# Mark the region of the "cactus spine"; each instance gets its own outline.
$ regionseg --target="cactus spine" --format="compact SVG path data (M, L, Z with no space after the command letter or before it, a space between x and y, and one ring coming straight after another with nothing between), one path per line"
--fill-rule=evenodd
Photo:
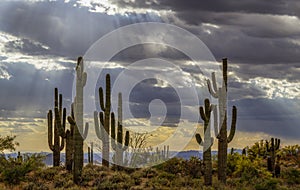
M118 95L118 120L117 125L118 125L117 129L117 133L116 135L115 126L115 117L113 113L111 115L111 143L112 147L115 151L115 159L114 163L119 167L116 168L120 169L119 165L120 166L122 166L124 164L123 157L124 151L126 151L128 147L129 143L129 131L126 131L125 136L124 138L123 133L122 114L122 95L120 92Z
M65 127L66 113L66 108L62 109L62 94L58 94L58 90L59 89L55 88L54 103L54 109L57 114L55 114L54 123L54 130L53 127L53 117L52 110L49 110L47 117L48 121L48 144L51 151L53 151L53 166L59 166L60 164L60 151L62 151L64 147L64 139L59 137L61 136L59 134L59 130L60 126L64 131ZM51 142L54 141L53 143Z
M88 129L88 123L86 123L85 127L85 131L83 128L83 89L86 83L87 78L87 74L84 71L83 57L79 57L77 62L76 71L76 96L74 100L73 107L74 105L74 116L76 117L69 116L68 119L69 123L74 126L73 143L74 141L73 170L73 180L77 185L79 182L83 166L83 142L86 137L87 137Z
M267 152L269 152L270 157L268 157L268 169L273 175L274 177L275 175L275 169L276 155L276 151L279 149L280 145L280 139L274 138L276 139L272 138L271 137L271 141L266 141L266 146Z
M111 112L110 114L111 106L111 93L110 80L110 76L108 73L106 76L106 88L105 101L104 103L104 98L103 89L101 86L99 89L99 93L100 107L102 111L99 114L100 122L100 126L99 123L97 111L94 112L94 117L95 129L97 137L102 141L102 165L108 167L109 167L109 149L110 145L109 141L110 125L110 118Z
M227 151L228 145L232 140L234 136L236 128L236 126L237 110L235 106L233 106L232 111L232 120L230 132L229 136L227 138L227 59L223 59L223 78L222 87L217 88L216 76L215 78L215 73L212 73L212 85L209 79L208 81L207 79L208 89L211 95L219 100L218 103L220 117L219 124L219 130L217 126L216 124L215 126L215 134L218 140L218 180L222 182L222 183L226 183L226 179L227 159Z
M210 103L209 99L205 99L204 104L204 110L202 106L199 109L200 115L202 119L204 122L204 142L202 139L200 135L201 134L196 134L196 139L199 145L203 146L203 150L204 152L203 157L205 168L204 173L204 177L205 185L208 186L212 185L212 167L211 152L211 148L214 139L211 137L210 128L210 124L211 112L217 113L215 110L215 106L210 104ZM214 117L215 121L217 117L215 115Z

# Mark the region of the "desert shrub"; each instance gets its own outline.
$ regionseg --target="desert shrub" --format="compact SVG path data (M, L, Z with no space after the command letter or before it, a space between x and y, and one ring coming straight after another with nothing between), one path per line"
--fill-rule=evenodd
M300 171L299 169L291 168L286 168L282 173L282 178L285 179L286 182L290 185L300 184Z
M22 189L25 190L49 190L49 189L44 183L38 182L30 182L26 184L25 184Z
M186 161L186 171L187 169L186 174L188 174L190 177L195 178L199 178L203 175L204 169L203 165L203 161L196 157L191 157L190 159Z
M265 179L255 185L255 189L258 190L274 190L278 189L278 183L279 183L278 179L274 178L267 178L269 179Z
M163 171L174 174L185 174L186 172L186 161L183 159L174 157L168 160L167 161L153 167L161 171Z
M234 154L229 154L227 158L227 174L228 176L232 176L233 174L237 169L238 160L242 159L244 159L242 158L246 156L241 155L238 153L232 153Z
M34 154L30 155L22 155L24 156L24 160L18 160L14 158L10 158L6 159L2 157L0 160L1 178L2 181L6 184L13 185L18 184L25 179L25 175L30 172L38 169L43 166L44 166L43 161L44 157L38 154Z
M128 189L132 186L134 185L134 180L127 174L123 172L112 172L110 176L106 176L101 183L98 184L97 189Z
M246 181L250 182L256 178L268 178L272 176L273 175L269 172L268 172L266 168L262 166L263 164L262 160L259 158L253 159L255 160L250 160L249 158L244 156L240 156L236 161L236 167L234 173L233 171L233 176L235 177L239 177L241 181Z
M36 173L36 176L38 176L42 179L46 181L53 181L55 175L61 171L65 170L64 169L63 167L48 167L50 168L46 168L42 170L38 170Z

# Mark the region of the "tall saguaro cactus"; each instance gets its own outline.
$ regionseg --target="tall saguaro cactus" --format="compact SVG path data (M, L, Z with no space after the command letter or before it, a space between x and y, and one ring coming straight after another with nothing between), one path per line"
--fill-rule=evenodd
M57 114L55 114L54 123L54 127L53 124L53 117L52 110L49 110L47 117L48 121L48 143L49 147L53 153L53 166L59 166L60 164L60 151L62 151L64 147L64 139L60 137L59 132L59 128L60 126L63 130L65 129L66 113L66 108L62 109L62 94L58 94L58 90L59 89L55 88L54 103L54 109Z
M276 151L279 149L280 145L280 139L274 138L276 139L272 138L271 137L271 141L266 141L266 146L267 152L269 152L270 157L268 159L268 169L271 173L272 171L273 176L275 176L275 167Z
M109 141L110 127L110 118L111 112L110 114L111 108L111 91L110 80L110 76L108 73L106 76L106 86L105 101L104 103L104 98L103 89L101 86L99 89L99 93L100 107L102 111L99 114L100 122L100 126L99 123L98 114L96 110L94 113L94 117L95 129L97 137L102 141L102 165L108 167L109 167L109 149L110 145Z
M73 107L74 105L74 116L76 117L69 116L68 119L69 123L74 126L73 143L74 141L73 170L73 181L78 184L79 183L82 170L83 166L83 142L86 137L87 137L88 129L88 123L86 123L84 131L83 124L83 89L86 83L87 79L87 74L84 70L83 58L79 57L77 61L76 72L76 96L74 100Z
M219 127L215 127L215 133L218 140L218 180L226 184L227 155L227 151L228 145L232 140L234 136L236 128L236 126L237 110L235 106L233 106L232 111L232 120L230 132L229 136L227 136L227 80L228 77L227 72L227 59L223 59L223 77L222 86L218 88L216 80L215 73L212 73L212 85L210 80L207 80L208 88L208 89L210 93L213 97L218 99L218 108L220 117L219 123Z
M115 159L114 161L116 165L118 165L117 169L118 168L120 168L119 166L123 165L123 157L124 151L128 148L129 142L129 131L126 131L125 136L124 138L123 134L122 113L122 95L120 92L118 95L118 120L117 125L118 125L117 129L117 133L116 135L115 124L115 117L113 113L111 115L111 143L112 147L115 151Z
M203 152L204 150L203 158L205 167L204 174L204 181L206 186L208 186L212 185L212 168L211 151L211 147L213 144L213 138L211 137L210 128L210 124L211 114L212 110L215 113L214 118L216 121L216 115L215 106L210 104L210 103L209 99L205 99L204 104L204 110L202 106L199 109L200 115L202 119L204 122L204 140L202 140L201 135L197 133L195 136L197 141L199 145L203 146Z

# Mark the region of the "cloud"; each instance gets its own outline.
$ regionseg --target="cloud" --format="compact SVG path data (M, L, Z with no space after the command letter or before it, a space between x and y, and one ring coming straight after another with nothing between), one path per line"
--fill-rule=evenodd
M159 21L159 17L149 13L137 15L133 13L127 16L117 14L112 16L104 13L95 13L91 12L86 8L81 8L75 7L73 2L65 3L61 1L43 1L39 2L13 1L2 1L0 8L0 28L1 30L19 37L33 40L49 47L49 53L53 55L72 57L76 57L84 54L91 45L102 36L118 27L133 23L147 21ZM35 53L31 47L30 49L18 48L26 53Z

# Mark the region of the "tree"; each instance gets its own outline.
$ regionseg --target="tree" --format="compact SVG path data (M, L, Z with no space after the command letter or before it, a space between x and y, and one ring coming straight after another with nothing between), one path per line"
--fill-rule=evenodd
M0 135L0 151L3 155L5 149L6 150L14 151L16 146L20 145L19 144L18 142L14 142L14 141L16 137L17 136L11 136L1 137Z

